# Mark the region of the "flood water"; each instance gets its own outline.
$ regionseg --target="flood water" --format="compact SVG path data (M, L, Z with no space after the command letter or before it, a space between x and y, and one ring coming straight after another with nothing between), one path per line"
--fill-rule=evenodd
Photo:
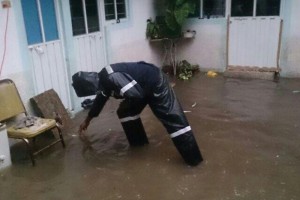
M119 101L111 99L106 105L99 117L93 120L86 133L88 141L83 142L79 139L77 131L79 125L86 115L87 111L80 112L73 120L71 128L64 133L67 147L63 149L59 144L37 156L36 164L33 168L22 143L11 146L13 165L7 169L0 171L0 200L7 200L21 199L26 200L38 199L57 200L83 200L87 199L108 200L118 199L133 200L201 200L232 200L236 199L259 200L295 200L300 199L300 79L282 79L278 82L263 80L248 80L225 78L219 75L215 78L209 78L202 74L198 74L189 81L181 81L177 80L174 88L194 132L204 158L203 162L197 167L187 166L181 158L164 128L147 106L141 116L142 120L149 139L149 145L135 148L129 147L116 114Z

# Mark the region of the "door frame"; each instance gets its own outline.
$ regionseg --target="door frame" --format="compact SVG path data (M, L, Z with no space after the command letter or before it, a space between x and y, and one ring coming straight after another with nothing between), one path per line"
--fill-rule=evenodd
M64 75L67 83L70 83L68 65L67 67L66 57L67 59L66 54L65 43L63 35L63 31L64 31L61 19L62 19L61 6L60 8L61 4L59 2L61 1L59 0L54 0L57 17L56 18L58 31L59 37L61 41L62 55L63 53L62 57L64 58L65 62L63 62L64 64L64 69L65 73ZM72 101L71 98L70 86L66 86L68 99L68 103L70 107L70 111L74 109L73 108L74 106Z
M61 15L59 19L62 26L64 42L63 44L65 52L65 58L67 61L67 66L69 81L69 92L71 97L72 107L72 113L81 110L81 104L82 98L78 98L72 86L71 79L72 75L78 72L76 60L76 52L74 49L75 46L74 41L74 37L80 37L86 35L92 35L96 33L101 33L101 37L103 41L103 57L105 65L108 63L107 42L105 22L104 5L104 0L97 0L99 28L99 32L86 33L83 35L74 36L73 33L72 20L70 0L64 0L62 1L58 0L60 8ZM86 20L88 19L83 19Z
M38 46L40 46L50 44L58 41L60 44L61 52L62 54L63 76L65 84L64 88L66 89L65 94L66 92L66 101L65 103L66 109L72 110L73 106L70 94L69 82L68 71L68 67L66 61L66 56L64 44L63 29L61 21L61 9L60 5L59 0L53 0L54 5L55 19L56 24L57 28L57 34L58 38L54 40L48 41L46 41L45 36L44 25L42 19L43 19L42 14L41 6L39 1L36 1L37 5L38 16L40 27L41 34L42 38L42 42L34 44L28 44L28 43L27 39L25 43L26 45L27 54L28 61L31 66L31 71L33 75L33 81L32 79L33 84L34 94L38 94L42 91L39 91L38 87L37 74L35 73L35 69L34 62L32 59L32 54L29 53L29 51L38 51L40 50L42 54L44 49L39 49ZM24 17L22 7L22 3L23 2L19 1L20 15L22 19L22 21L24 21ZM25 36L27 34L25 26L25 23L23 23L24 27L24 32Z
M226 65L226 69L228 69L229 65L229 50L230 26L231 12L232 0L226 0L226 15L227 21L226 40L226 62L225 60ZM279 16L278 16L280 19L280 26L279 37L277 53L277 61L276 59L277 64L277 68L276 72L279 72L280 68L279 63L280 54L282 39L283 23L284 9L286 2L286 0L281 0L280 3L280 7ZM257 0L253 0L254 4L253 5L253 14L252 16L247 16L248 18L251 17L256 17L258 16L253 16L256 14L256 10ZM242 17L236 17L239 18L244 18ZM263 17L264 16L260 16L258 17ZM273 17L271 16L266 16L269 17Z
M229 18L231 17L231 8L232 0L226 0L226 17ZM286 1L287 0L281 0L280 11L280 15L278 16L282 19L284 15L284 8ZM257 17L253 15L256 13L256 8L257 0L253 0L254 2L253 14L252 17Z

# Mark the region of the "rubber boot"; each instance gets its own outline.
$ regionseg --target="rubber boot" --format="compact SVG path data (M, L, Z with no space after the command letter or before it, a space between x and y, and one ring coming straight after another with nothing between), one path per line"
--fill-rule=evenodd
M145 144L149 144L147 136L140 118L135 120L129 121L121 123L127 138L130 145L133 146L141 146Z
M178 151L181 155L182 157L188 165L195 166L199 164L199 163L203 161L203 158L200 151L196 141L192 132L190 131L186 133L178 136L174 138L172 138L173 142L176 147Z

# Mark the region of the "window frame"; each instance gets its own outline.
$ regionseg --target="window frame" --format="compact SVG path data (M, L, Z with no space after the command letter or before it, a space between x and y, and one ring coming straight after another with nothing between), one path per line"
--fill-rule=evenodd
M99 30L97 31L90 32L89 29L88 24L88 20L86 6L86 0L80 0L82 4L82 8L84 25L85 33L81 33L81 34L74 35L73 30L73 24L72 27L72 36L75 37L79 37L85 35L93 34L99 32L101 32L101 8L99 4L99 2L100 1L96 0L98 19L99 26ZM73 19L72 16L72 15L70 12L71 16L71 20ZM70 6L72 5L69 2Z
M103 1L103 7L104 19L106 23L111 24L127 22L129 19L129 4L128 0L124 0L125 8L125 10L126 14L125 12L126 17L124 18L118 19L117 4L117 0L112 0L114 1L114 5L115 13L114 11L115 18L113 19L106 20L108 19L106 19L105 4L104 0Z
M55 19L57 35L57 39L50 40L46 40L46 35L44 26L44 22L42 10L41 0L35 0L37 9L37 12L41 37L41 40L42 41L30 44L27 37L27 43L28 47L31 47L36 45L45 44L61 40L60 29L60 21L59 23L60 13L58 12L58 8L57 1L55 0L53 0L54 7ZM23 11L23 6L21 5L22 13ZM28 34L27 31L28 30L26 30L26 34ZM25 17L23 13L23 18ZM20 2L21 4L23 3L21 2ZM25 18L24 21L25 23ZM24 28L26 29L26 27Z
M226 0L227 2L227 7L228 5L227 9L228 7L226 14L227 12L227 16L232 17L240 18L245 17L258 17L262 18L271 17L269 18L278 17L282 17L284 15L283 12L284 11L283 7L285 3L285 0L280 0L279 13L279 15L265 15L257 16L257 1L259 0L253 0L253 7L252 16L231 16L232 6L232 0Z
M225 0L224 7L224 15L212 15L208 18L209 17L204 16L204 0L197 0L200 2L199 5L199 16L192 16L188 18L191 19L196 19L194 18L203 19L211 19L226 18L227 14L228 6L227 8L228 1L230 1L231 4L231 0L226 0Z
M225 0L225 15L224 17L218 16L220 17L211 16L210 19L222 19L226 18L227 19L228 17L232 17L231 14L232 7L231 9L232 0ZM286 0L281 0L280 4L279 15L280 16L256 16L256 10L257 4L257 0L253 0L255 5L254 7L253 14L255 14L255 15L250 17L278 17L282 18L283 15L284 17L284 6L286 2ZM189 17L190 20L197 19L195 18L202 19L208 19L204 16L203 15L203 0L198 0L200 1L199 10L199 16L195 16Z

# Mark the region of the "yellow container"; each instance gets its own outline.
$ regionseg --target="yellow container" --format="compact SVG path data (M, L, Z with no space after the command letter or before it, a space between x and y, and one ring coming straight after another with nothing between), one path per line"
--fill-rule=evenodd
M208 71L206 75L211 78L213 78L217 76L217 73L213 71Z

